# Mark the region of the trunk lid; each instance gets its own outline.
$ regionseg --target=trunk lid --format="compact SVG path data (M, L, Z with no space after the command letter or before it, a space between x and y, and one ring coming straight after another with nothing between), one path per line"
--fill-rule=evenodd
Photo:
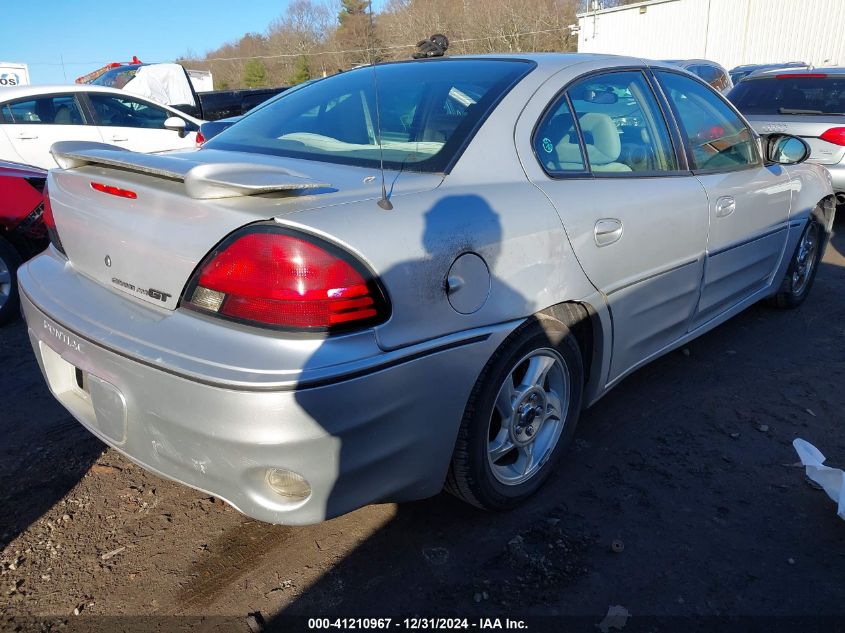
M807 142L812 151L809 161L819 164L828 165L838 164L845 156L845 147L830 143L819 138L828 129L836 127L845 127L845 116L827 115L785 115L767 114L745 116L759 134L783 133L800 137Z
M375 206L381 190L379 170L216 150L147 155L115 150L110 157L106 150L99 150L102 160L88 155L84 161L78 157L69 169L51 170L49 177L50 198L57 229L71 265L80 273L122 294L168 310L176 309L183 290L199 263L224 237L244 225L307 210L371 200ZM442 174L386 172L387 183L393 197L432 189L442 183ZM238 195L223 197L190 197L191 170L198 168L193 174L199 192L206 192L209 182L213 193L220 194L220 189L257 190L259 195ZM133 199L92 189L92 182L134 193ZM283 187L267 191L267 176ZM320 187L300 189L302 180ZM254 174L243 168L247 164L254 166Z

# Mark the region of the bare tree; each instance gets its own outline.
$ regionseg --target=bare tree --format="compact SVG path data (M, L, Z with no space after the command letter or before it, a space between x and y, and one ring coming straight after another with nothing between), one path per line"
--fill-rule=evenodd
M576 7L585 0L403 0L389 0L381 12L372 15L369 0L293 0L284 12L269 25L264 33L252 33L207 53L202 60L180 59L185 66L213 71L216 86L242 86L245 65L248 58L260 57L267 69L269 84L282 85L309 77L320 76L376 60L409 58L418 41L437 33L445 34L450 40L449 54L464 54L572 50L574 38L570 37L569 26L575 22ZM621 2L625 0L604 0L606 4Z

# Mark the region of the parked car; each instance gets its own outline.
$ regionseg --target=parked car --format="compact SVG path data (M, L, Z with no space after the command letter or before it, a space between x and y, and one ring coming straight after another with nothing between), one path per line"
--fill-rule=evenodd
M786 69L812 68L810 65L804 62L784 62L786 63L756 64L750 64L738 66L734 68L729 72L731 80L734 85L738 84L741 80L750 75L771 70Z
M201 126L197 138L197 145L200 146L218 134L243 118L245 114L214 120L204 122ZM284 96L291 94L319 80L319 78L302 82L263 102L249 112L254 112L259 109L268 106Z
M50 146L57 141L72 140L113 143L134 151L151 152L194 147L196 134L201 121L173 108L115 89L84 85L39 86L5 87L0 94L0 159L48 168L57 166L49 152Z
M48 244L47 231L42 219L42 192L46 179L46 171L33 167L0 161L0 326L5 324L19 317L19 307L16 271L21 262L44 250Z
M700 59L692 59L688 60L666 60L668 63L676 65L692 73L701 78L714 88L723 94L728 92L733 86L732 78L725 68L713 61Z
M141 155L116 148L64 142L52 148L62 169L50 170L45 217L54 230L51 248L19 268L23 308L40 365L53 394L90 432L146 468L224 499L243 513L268 522L300 524L324 520L369 503L418 499L447 488L462 499L489 510L513 507L538 490L572 441L580 411L645 363L688 342L763 298L783 307L798 307L809 293L835 214L829 175L821 166L804 164L805 142L782 134L760 139L730 103L703 81L669 64L605 55L526 54L398 62L355 70L324 79L245 117L194 152Z
M808 162L824 165L832 175L833 186L840 204L845 203L845 68L824 68L818 69L776 70L753 75L748 77L731 91L729 98L760 134L785 133L801 137L812 148Z
M221 90L197 93L192 84L185 68L180 70L185 76L186 88L193 94L193 103L171 103L173 107L195 118L210 121L244 114L268 99L286 90L288 86L229 90ZM90 82L90 85L121 88L133 78L141 67L157 65L138 63L136 64L121 64L101 74Z

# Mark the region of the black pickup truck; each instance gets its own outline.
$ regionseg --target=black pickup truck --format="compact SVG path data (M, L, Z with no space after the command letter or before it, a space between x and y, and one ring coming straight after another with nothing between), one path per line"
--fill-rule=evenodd
M285 91L287 87L260 88L232 90L222 90L196 93L185 70L186 80L194 97L195 105L173 103L169 105L197 118L209 121L241 115L273 96ZM148 64L122 64L104 72L90 82L93 85L121 88L133 77L139 68Z

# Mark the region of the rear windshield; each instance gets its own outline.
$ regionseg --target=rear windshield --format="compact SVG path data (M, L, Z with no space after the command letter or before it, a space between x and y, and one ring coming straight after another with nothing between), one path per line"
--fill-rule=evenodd
M729 95L730 99L742 113L749 115L762 114L789 114L804 115L840 114L845 113L845 76L815 77L797 75L789 78L750 79L743 81L734 88Z
M205 144L206 148L259 153L368 167L378 167L380 137L385 167L427 172L446 172L476 128L502 96L535 66L531 63L514 60L451 59L381 65L361 68L333 76L282 96L275 102L255 111Z

